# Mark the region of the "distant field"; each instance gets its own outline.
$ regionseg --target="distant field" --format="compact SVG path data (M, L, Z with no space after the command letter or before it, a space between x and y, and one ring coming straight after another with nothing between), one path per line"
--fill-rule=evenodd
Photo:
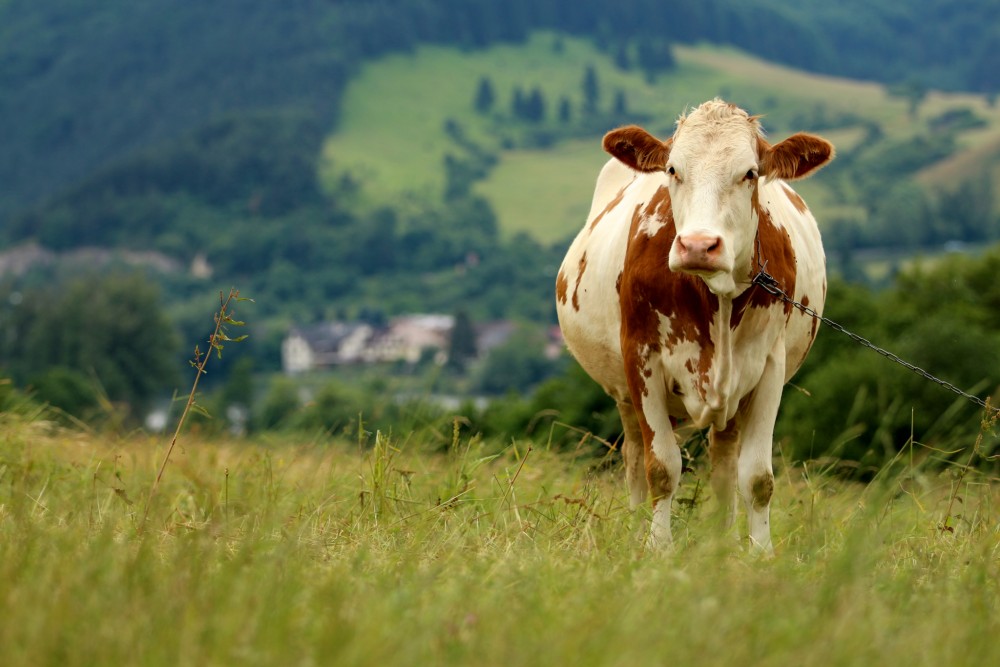
M685 476L675 508L676 546L671 553L651 553L642 543L650 512L628 510L619 466L601 470L596 459L545 451L544 442L484 443L443 425L438 434L371 435L365 447L327 437L210 441L187 435L171 460L144 530L140 521L164 443L138 434L124 437L54 429L49 423L0 414L0 641L4 667L102 665L355 665L600 666L668 663L687 665L892 665L961 667L1000 664L1000 534L996 513L1000 496L994 479L953 469L939 474L908 463L868 486L837 481L818 466L778 465L772 516L777 557L761 561L713 527L706 472L701 465Z
M549 243L567 239L581 227L589 210L595 181L598 173L608 157L601 149L599 140L583 140L563 143L558 150L506 151L501 162L491 176L476 189L491 201L500 219L502 228L507 233L526 232L543 242Z
M949 109L967 107L990 122L989 127L961 135L962 152L937 165L926 165L921 181L930 186L948 188L948 183L995 162L1000 152L1000 109L988 106L980 96L929 94L916 118L910 118L905 100L889 96L881 85L807 74L765 62L730 48L675 46L676 70L651 84L637 71L622 71L586 41L539 32L523 45L504 45L473 53L437 47L420 47L414 54L388 57L367 66L347 90L341 125L325 144L320 180L330 182L347 169L364 180L363 199L374 206L389 199L439 199L443 186L444 154L455 151L443 127L447 118L458 121L472 139L500 154L500 164L475 188L492 202L506 235L525 230L545 242L562 241L583 225L596 176L605 159L600 149L600 132L588 139L559 142L547 150L502 150L491 130L491 120L473 113L473 98L479 78L489 75L498 96L497 109L507 112L515 85L527 90L539 85L548 101L551 119L556 101L564 95L579 107L584 69L590 63L597 69L606 108L617 90L625 91L629 109L652 118L648 128L664 137L671 132L674 120L684 109L718 95L764 115L763 123L775 141L801 128L802 119L821 112L830 118L852 113L877 122L889 136L900 138L928 132L926 120ZM819 219L857 215L852 206L826 188L822 175L799 186ZM857 126L823 132L844 152L858 143L864 134Z

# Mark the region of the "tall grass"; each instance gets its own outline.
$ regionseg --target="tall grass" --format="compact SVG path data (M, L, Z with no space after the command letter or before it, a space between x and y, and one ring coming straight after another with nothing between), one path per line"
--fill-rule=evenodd
M505 665L763 664L768 665L995 665L1000 657L1000 532L997 484L979 471L954 468L936 473L905 464L866 487L845 482L810 467L778 466L773 519L777 556L760 561L712 529L704 469L687 474L676 511L678 545L670 554L649 553L642 547L647 511L630 512L617 467L562 456L520 443L483 442L456 429L451 448L437 454L417 440L362 432L357 443L330 440L180 441L144 530L138 530L137 506L154 479L164 444L139 435L116 440L56 427L40 419L3 415L0 422L0 650L3 665L187 664L310 665L452 664ZM951 530L940 530L948 513Z

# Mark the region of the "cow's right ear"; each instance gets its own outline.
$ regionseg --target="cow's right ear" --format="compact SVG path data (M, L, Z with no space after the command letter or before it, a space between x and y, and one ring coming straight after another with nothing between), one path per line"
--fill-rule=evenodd
M663 171L666 167L671 141L662 142L638 126L627 126L613 130L605 135L603 142L603 149L624 164L637 171L646 172Z

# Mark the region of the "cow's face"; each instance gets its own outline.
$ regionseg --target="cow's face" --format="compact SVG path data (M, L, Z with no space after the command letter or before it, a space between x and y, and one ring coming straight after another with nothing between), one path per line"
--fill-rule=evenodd
M737 107L718 100L704 103L689 115L680 119L673 137L662 143L640 127L626 127L613 131L604 138L604 149L631 168L645 172L666 171L676 235L668 259L669 269L700 276L713 292L722 295L734 295L747 284L758 221L756 195L760 177L788 179L802 178L832 159L834 147L825 140L811 135L798 134L772 147L766 141L756 119Z

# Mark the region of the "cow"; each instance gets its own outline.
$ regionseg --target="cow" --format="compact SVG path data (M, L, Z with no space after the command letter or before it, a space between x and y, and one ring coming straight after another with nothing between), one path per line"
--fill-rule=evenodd
M588 220L569 248L556 279L556 311L566 346L584 369L614 399L621 417L626 484L633 509L651 499L652 519L647 541L658 548L671 545L671 503L681 476L682 458L677 435L678 423L708 430L711 485L726 532L734 531L739 497L746 508L750 549L773 554L768 515L774 483L772 464L773 432L783 388L804 361L817 333L817 321L753 280L763 268L785 294L820 314L826 297L825 257L816 220L801 197L785 182L810 175L834 158L834 145L820 137L800 132L772 146L766 139L758 118L716 97L680 117L670 138L662 141L636 125L618 128L605 135L602 146L612 157L599 174Z

